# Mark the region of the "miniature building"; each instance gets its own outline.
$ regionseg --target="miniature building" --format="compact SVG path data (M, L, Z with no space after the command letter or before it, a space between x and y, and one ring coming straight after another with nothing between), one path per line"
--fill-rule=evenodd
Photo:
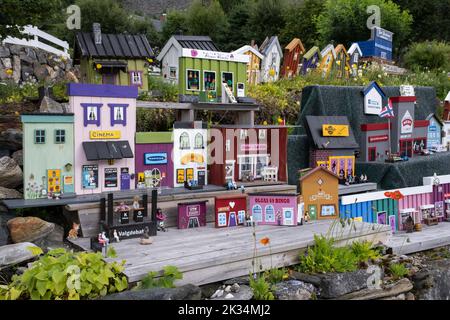
M73 172L74 154L74 114L41 113L39 114L23 114L21 118L23 125L23 144L24 198L28 199L44 198L52 194L66 194L74 192L74 176Z
M364 96L364 113L367 114L379 115L381 113L382 109L385 104L384 102L386 99L386 95L382 89L377 82L373 81L365 88L362 92Z
M425 119L429 121L429 123L427 135L427 143L426 148L429 149L438 146L442 144L442 136L443 124L441 120L433 113L434 114L431 114Z
M74 63L80 65L81 82L86 83L98 84L129 85L137 86L139 89L148 90L148 59L154 59L154 53L145 35L114 34L102 34L100 28L100 24L94 24L93 33L78 32L76 36L76 44L74 56Z
M327 169L319 166L305 174L300 178L300 188L304 203L304 209L312 220L317 220L335 218L339 217L338 180L338 176Z
M314 47L309 50L309 51L305 53L302 59L301 70L301 75L305 75L314 70L318 67L320 63L322 58L321 53L319 47L315 46Z
M261 62L264 56L259 52L256 45L254 46L246 45L232 52L234 54L244 54L249 56L249 61L247 65L247 83L255 85L261 82L260 76Z
M282 126L237 126L217 126L213 128L211 146L213 149L210 156L214 158L209 167L210 175L210 183L217 185L224 185L228 182L233 182L238 181L251 183L256 180L263 181L267 183L287 182L287 128Z
M350 61L351 73L354 77L358 75L358 68L360 64L360 58L363 57L362 51L357 43L353 43L349 49L348 52L349 58L350 56Z
M391 132L388 131L388 122L384 123L368 124L361 125L362 136L361 147L361 159L366 162L379 161L383 161L388 158L389 150L389 136L391 143L391 152L397 154L411 158L414 154L418 154L427 147L428 130L430 122L429 120L414 120L414 113L416 97L393 97L389 99L393 102L394 117L391 121Z
M225 196L215 197L215 225L217 228L230 227L244 224L246 220L247 208L247 195L229 195Z
M172 132L136 132L136 147L135 165L137 178L136 183L136 188L168 187L172 188L174 184L174 174L172 154L173 150L173 145Z
M207 173L207 158L208 154L207 149L207 124L200 121L196 121L194 122L174 122L173 139L174 142L173 151L174 187L183 187L185 182L196 181L198 186L202 186L207 185L208 180Z
M306 116L306 129L308 135L311 140L310 161L310 167L314 168L318 166L322 166L328 169L337 175L342 175L346 177L349 175L355 176L355 153L359 150L359 146L355 139L347 117L345 116Z
M450 121L450 90L444 101L444 107L443 120L446 121Z
M294 194L270 194L261 193L257 194L249 194L250 210L253 221L260 225L284 225L293 226L298 224L298 205L297 201L298 195Z
M178 203L178 220L177 218L178 225L178 229L196 228L197 227L206 226L206 201L196 201L198 202Z
M322 76L325 78L329 76L331 72L334 62L336 58L336 53L333 45L329 44L321 51L321 55L322 59L320 64L319 69L322 73Z
M264 56L261 63L261 82L269 82L278 81L280 74L280 70L281 60L283 56L283 51L281 47L277 36L272 36L271 38L267 37L261 45L259 49L260 53Z
M206 51L213 51L215 52L220 51L211 39L210 37L204 36L190 36L174 35L167 42L157 57L157 60L161 62L162 75L164 80L169 81L175 84L178 84L180 72L180 58L183 54L183 49L190 49Z
M295 38L285 47L284 54L283 65L281 71L281 77L286 78L291 78L294 76L298 75L299 69L299 63L300 65L302 55L305 53L305 49L300 39Z
M333 75L337 77L338 78L348 78L350 74L350 58L345 48L341 43L340 45L336 46L335 50L336 56L333 67Z
M74 113L74 151L75 159L74 163L75 189L76 194L88 194L119 190L135 189L135 183L131 181L135 176L134 144L136 125L136 100L139 90L134 86L124 86L85 84L69 83L68 88L70 111Z
M362 52L364 59L369 58L380 58L383 60L392 60L393 48L393 33L379 27L374 27L371 31L371 36L370 40L361 42L357 42Z

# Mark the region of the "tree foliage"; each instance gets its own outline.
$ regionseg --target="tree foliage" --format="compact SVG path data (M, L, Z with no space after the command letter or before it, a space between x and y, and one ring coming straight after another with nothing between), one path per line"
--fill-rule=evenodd
M162 38L164 43L168 41L172 35L179 34L187 34L188 32L187 16L185 12L176 10L172 10L167 13L166 20L163 26L162 33Z
M285 10L286 2L285 0L258 0L251 13L249 22L251 37L259 44L261 44L267 36L279 35L281 30L285 27L285 18L284 14Z
M446 71L450 70L450 45L443 42L433 41L426 41L412 44L405 55L404 58L405 65L409 68L414 69L427 69L437 71L441 70Z

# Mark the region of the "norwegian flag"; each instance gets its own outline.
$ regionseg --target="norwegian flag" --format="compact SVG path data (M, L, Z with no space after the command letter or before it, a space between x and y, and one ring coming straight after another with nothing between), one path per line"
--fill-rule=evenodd
M392 118L394 117L394 113L391 100L389 100L388 103L388 105L384 107L383 108L379 115L382 118Z

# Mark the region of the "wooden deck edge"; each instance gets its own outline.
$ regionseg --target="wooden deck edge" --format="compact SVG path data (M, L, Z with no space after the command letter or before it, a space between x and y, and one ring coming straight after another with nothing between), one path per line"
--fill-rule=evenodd
M410 254L445 246L450 245L450 236L443 237L417 242L407 243L405 239L405 244L402 245L388 246L392 251L393 254L402 255Z

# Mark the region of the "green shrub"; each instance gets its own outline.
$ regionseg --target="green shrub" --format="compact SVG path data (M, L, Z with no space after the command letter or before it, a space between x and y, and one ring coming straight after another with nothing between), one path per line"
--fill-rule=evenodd
M141 100L146 100L150 101L154 100L168 102L178 102L178 86L174 84L169 83L163 80L161 77L149 76L148 79L149 87L149 91L155 91L159 93L158 97L153 97L148 93L142 93L139 99Z
M366 262L370 259L376 259L379 255L376 250L372 249L370 243L366 242L359 243L355 241L351 246L337 247L334 246L334 241L332 238L328 239L323 236L314 235L314 245L307 250L306 253L300 256L299 271L307 273L347 272L356 270L360 262Z
M50 251L36 261L21 275L17 275L13 276L12 281L8 286L0 286L0 300L15 300L20 299L43 300L66 300L93 299L111 293L118 292L128 289L128 283L126 277L122 274L124 261L120 264L115 262L111 263L106 263L102 258L101 253L74 253L61 248Z
M446 71L450 70L450 44L444 42L432 41L421 42L412 44L409 48L407 52L404 57L405 64L408 68L422 70L442 71L442 70Z
M175 286L174 284L176 280L179 280L183 278L182 274L177 267L173 266L165 266L163 270L162 274L153 271L149 272L147 276L142 279L135 288L136 290L153 288L155 287L170 288L174 288Z
M288 271L284 268L279 269L275 268L272 268L264 272L264 274L266 278L269 283L274 284L283 281L288 275Z
M409 274L409 273L408 269L403 265L405 264L398 263L394 263L389 266L389 272L394 279L397 280L403 278L407 275Z
M251 273L249 276L249 283L251 288L253 292L254 297L252 297L256 300L274 300L274 296L271 290L271 286L269 282L267 280L265 275L263 274L258 275L255 279Z
M67 83L65 82L61 82L56 84L52 86L53 95L55 99L56 100L60 102L67 102L69 101L67 93Z
M136 124L137 128L137 132L163 131L167 131L171 129L175 120L175 110L155 109L137 108L136 115L137 119Z

